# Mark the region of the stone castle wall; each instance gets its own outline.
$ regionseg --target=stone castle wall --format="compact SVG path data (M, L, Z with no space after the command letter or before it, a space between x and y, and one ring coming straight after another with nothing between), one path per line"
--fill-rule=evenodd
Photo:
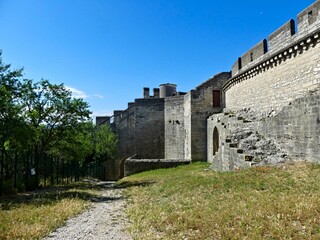
M114 123L114 127L118 136L119 142L119 151L121 154L121 158L126 158L132 156L134 153L134 131L135 117L134 110L135 110L133 105L130 105L130 106L127 110L123 111L115 111L114 119L115 119Z
M207 132L206 119L212 114L221 112L224 107L224 97L222 89L223 84L231 77L230 72L224 72L216 75L194 89L190 91L191 98L190 105L184 105L187 109L185 110L191 114L189 117L187 114L185 116L191 120L191 124L190 128L191 134L188 135L191 137L190 142L191 145L187 147L191 150L191 161L206 161L207 157L207 138L206 136ZM215 106L213 102L213 90L216 90L220 92L219 101L220 102L219 106Z
M250 49L236 60L232 67L231 72L225 72L217 74L184 95L176 92L174 84L164 84L166 91L156 88L152 97L149 93L149 88L144 88L143 99L137 99L124 111L115 111L113 124L118 134L120 143L119 148L124 157L135 155L135 159L128 160L127 168L129 172L141 169L155 168L155 165L167 166L167 161L177 162L204 161L212 162L213 169L222 170L233 170L259 164L277 163L285 160L302 158L312 161L320 162L319 157L320 141L319 137L320 119L319 111L320 67L320 2L319 0L297 15L297 23L292 19ZM162 95L167 92L171 94Z
M138 158L157 158L164 159L164 98L155 98L153 99L136 99L134 107L135 109L134 143L134 147L135 153Z
M294 101L289 105L285 107L275 116L262 119L259 123L258 131L267 138L274 139L289 156L294 160L305 160L320 163L320 91L316 91Z
M185 155L184 150L184 143L183 139L185 139L184 111L183 104L184 100L184 96L180 96L178 97L171 97L165 99L165 129L164 133L165 135L165 159L181 159Z
M226 107L223 114L213 115L207 120L207 144L208 162L212 162L212 168L216 170L232 170L262 164L273 164L290 160L306 160L314 162L320 162L320 90L320 0L315 3L297 15L298 23L296 32L295 20L290 20L269 36L267 40L263 40L240 57L232 67L232 76L223 87L225 92L226 100Z
M279 111L285 106L294 100L315 89L320 86L320 17L319 13L320 9L320 2L318 1L298 15L298 33L295 32L294 20L289 21L269 36L268 41L264 40L248 51L237 60L232 69L232 78L225 84L224 89L226 93L226 108L237 111L243 108L249 108L261 113L274 110Z

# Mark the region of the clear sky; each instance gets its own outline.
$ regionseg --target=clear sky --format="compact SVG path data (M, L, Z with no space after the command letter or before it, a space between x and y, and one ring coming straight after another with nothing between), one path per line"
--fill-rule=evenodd
M294 1L290 0L243 0L230 0L226 1L218 0L0 0L0 45L3 61L12 64L13 68L24 67L25 78L33 79L37 81L43 78L53 83L63 83L73 91L74 96L83 97L90 105L94 115L102 115L111 114L113 110L127 109L127 103L142 96L142 87L154 88L163 83L174 83L178 85L176 90L187 92L217 73L230 70L237 58L289 20L315 1L311 0Z

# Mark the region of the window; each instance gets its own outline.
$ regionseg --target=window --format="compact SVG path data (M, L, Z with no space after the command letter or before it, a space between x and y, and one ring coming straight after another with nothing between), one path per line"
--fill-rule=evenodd
M220 107L221 105L221 97L220 90L213 90L213 99L212 106L215 107Z
M311 10L308 14L308 23L311 24L313 23L313 13Z
M213 156L216 155L217 151L218 153L219 147L219 134L217 128L218 127L215 127L213 133Z
M242 67L242 62L241 58L238 58L238 69L240 70Z

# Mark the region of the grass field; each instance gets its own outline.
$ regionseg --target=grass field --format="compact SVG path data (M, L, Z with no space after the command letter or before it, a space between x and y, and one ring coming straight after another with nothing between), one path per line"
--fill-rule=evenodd
M16 195L9 197L4 197L0 198L0 239L40 239L48 234L48 233L62 225L67 219L85 210L90 204L90 199L94 197L99 197L99 187L89 182L79 182L79 183L43 190Z
M150 171L128 177L120 181L119 185L127 188L126 192L130 203L127 211L131 224L129 230L135 239L189 239L297 239L320 239L320 166L303 162L283 165L276 167L258 167L246 170L226 173L219 173L206 170L208 166L206 163L197 163L172 169Z

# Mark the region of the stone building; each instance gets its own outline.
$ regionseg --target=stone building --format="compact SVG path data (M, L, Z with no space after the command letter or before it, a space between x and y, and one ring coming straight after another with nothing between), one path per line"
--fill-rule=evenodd
M320 163L320 15L320 2L319 0L297 15L297 23L292 19L249 50L237 59L229 72L225 72L217 74L187 93L180 93L176 91L176 84L161 84L160 89L155 88L151 97L148 88L144 88L143 97L128 104L128 108L123 111L114 111L114 116L98 118L97 122L110 124L119 137L119 149L122 157L119 161L127 159L128 166L128 173L134 172L135 164L139 165L139 171L150 168L155 168L157 164L162 167L169 163L183 163L190 161L207 161L212 163L212 168L224 171L248 167L259 164L271 164L291 160L306 160ZM144 161L140 159L158 159Z

